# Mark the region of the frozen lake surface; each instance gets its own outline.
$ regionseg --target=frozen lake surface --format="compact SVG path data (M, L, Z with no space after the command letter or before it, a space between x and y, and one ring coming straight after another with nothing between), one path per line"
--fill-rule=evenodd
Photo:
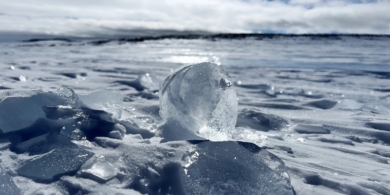
M313 37L243 38L179 39L144 40L76 41L59 40L11 43L0 43L0 150L0 180L6 187L0 187L0 192L11 194L84 194L88 193L109 194L115 192L121 194L219 194L224 193L247 194L293 194L290 183L297 194L390 194L390 37L361 37L345 36ZM222 66L230 76L238 101L237 124L223 142L193 141L184 141L197 138L178 133L168 138L163 129L172 128L164 124L159 114L159 88L167 76L182 66L203 62L213 62ZM235 176L215 176L225 172Z

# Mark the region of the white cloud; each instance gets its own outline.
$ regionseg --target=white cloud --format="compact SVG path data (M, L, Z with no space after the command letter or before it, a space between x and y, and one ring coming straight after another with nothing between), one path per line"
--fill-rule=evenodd
M390 0L369 1L363 0L292 0L276 1L254 0L199 0L195 1L179 0L113 0L109 1L97 0L30 0L26 1L14 0L0 0L0 32L9 32L31 33L74 36L139 35L146 33L157 33L164 32L169 33L181 31L233 32L274 31L292 33L324 33L328 32L357 33L390 34Z

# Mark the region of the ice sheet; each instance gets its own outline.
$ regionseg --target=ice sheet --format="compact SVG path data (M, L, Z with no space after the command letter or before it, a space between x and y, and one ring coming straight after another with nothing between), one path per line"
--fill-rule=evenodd
M221 154L210 153L218 146L208 146L204 148L178 140L188 139L203 140L199 136L183 131L167 131L159 114L159 91L145 85L141 88L140 82L135 85L140 75L147 73L155 76L158 81L162 81L177 68L212 59L223 67L229 75L238 98L238 119L231 138L261 145L283 161L296 193L305 195L352 194L390 194L390 160L389 155L390 133L389 129L390 97L389 83L390 59L388 54L390 42L389 37L350 37L340 36L336 39L321 37L277 37L258 40L254 38L230 39L173 39L133 42L119 41L103 42L97 46L93 41L14 43L0 43L0 164L22 194L45 193L107 193L138 194L164 188L159 181L171 181L163 171L185 174L183 167L190 161L181 154L191 154L190 147L195 148L203 162L191 164L194 170L205 171L204 175L198 175L198 179L188 180L189 185L196 180L203 181L208 173L213 176L213 170L203 170L207 164L218 170L232 168L228 166L214 166L214 159L207 156L230 158L223 150L218 150ZM29 173L26 177L18 175L17 170L26 163L45 158L57 149L55 137L60 135L81 149L102 156L113 156L108 160L117 171L115 177L103 181L89 175L82 178L79 169L72 165L71 173L61 177L65 169L53 172L60 173L60 178L48 176L45 183L40 183L37 174ZM84 107L73 96L98 91L116 91L123 95L121 119L113 117L119 107L106 107L103 103L111 98L94 99L103 107L90 108ZM65 88L59 100L57 89L64 85L74 90L74 94ZM250 166L240 169L244 171L250 169L251 163L244 161ZM223 182L228 186L236 186L234 182ZM172 129L178 130L173 124L167 124ZM96 94L111 97L110 93ZM241 155L249 154L239 149ZM145 184L157 184L149 188ZM234 160L226 161L236 165ZM120 96L113 95L118 101ZM215 180L221 180L214 177L208 177ZM255 183L249 179L248 184Z

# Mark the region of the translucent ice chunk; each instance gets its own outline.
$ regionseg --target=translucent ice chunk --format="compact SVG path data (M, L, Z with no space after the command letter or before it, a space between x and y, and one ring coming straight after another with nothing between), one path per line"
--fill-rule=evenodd
M47 106L64 105L69 100L65 97L62 97L55 93L45 92L40 91L36 91L32 92L25 96L21 94L19 95L23 97L9 97L0 102L0 128L4 133L13 131L24 128L33 124L37 119L41 118L45 118L45 114L42 107Z
M159 83L158 79L152 74L147 73L139 75L139 76L137 80L142 87L150 91L155 91L159 90Z
M121 117L122 113L123 95L119 92L113 91L103 90L101 91L96 91L91 93L87 95L79 95L80 100L83 102L84 106L85 106L91 109L98 110L102 110L109 113L113 114L113 117L118 119Z
M81 105L81 103L77 95L74 91L74 90L67 86L62 86L57 90L57 94L61 97L62 97L67 100L67 105L77 108Z
M202 63L184 67L176 71L167 77L164 82L160 94L160 116L168 123L175 123L187 130L192 131L201 136L211 140L224 140L228 138L229 131L233 130L236 123L237 117L237 99L235 90L232 87L232 83L229 76L222 67L212 63Z
M114 166L110 163L106 161L100 161L99 159L97 162L95 157L94 162L85 163L87 164L82 168L81 173L84 177L89 178L98 182L105 182L111 179L116 176L117 172Z

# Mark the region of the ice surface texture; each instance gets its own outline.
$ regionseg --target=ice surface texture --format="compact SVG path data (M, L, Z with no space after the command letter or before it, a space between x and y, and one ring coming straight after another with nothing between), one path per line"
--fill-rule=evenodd
M274 155L252 143L228 141L219 142L203 141L178 141L155 145L128 145L122 144L117 149L123 152L124 171L131 174L129 181L128 187L144 194L244 194L293 195L294 191L290 183L289 177L283 162Z
M212 140L224 140L229 131L233 130L237 120L237 99L235 90L232 87L232 83L230 77L221 66L213 63L201 63L182 68L176 71L167 77L164 82L160 94L160 116L168 123L175 123L187 131L191 131L205 138Z
M61 146L39 158L29 161L20 167L17 171L18 174L32 179L38 182L52 182L58 179L64 175L75 174L82 164L90 158L93 154L93 153L82 149L77 146L73 144L67 144Z
M6 173L4 169L0 166L0 194L15 195L20 195L22 194L20 190L18 189L13 181L13 179Z

